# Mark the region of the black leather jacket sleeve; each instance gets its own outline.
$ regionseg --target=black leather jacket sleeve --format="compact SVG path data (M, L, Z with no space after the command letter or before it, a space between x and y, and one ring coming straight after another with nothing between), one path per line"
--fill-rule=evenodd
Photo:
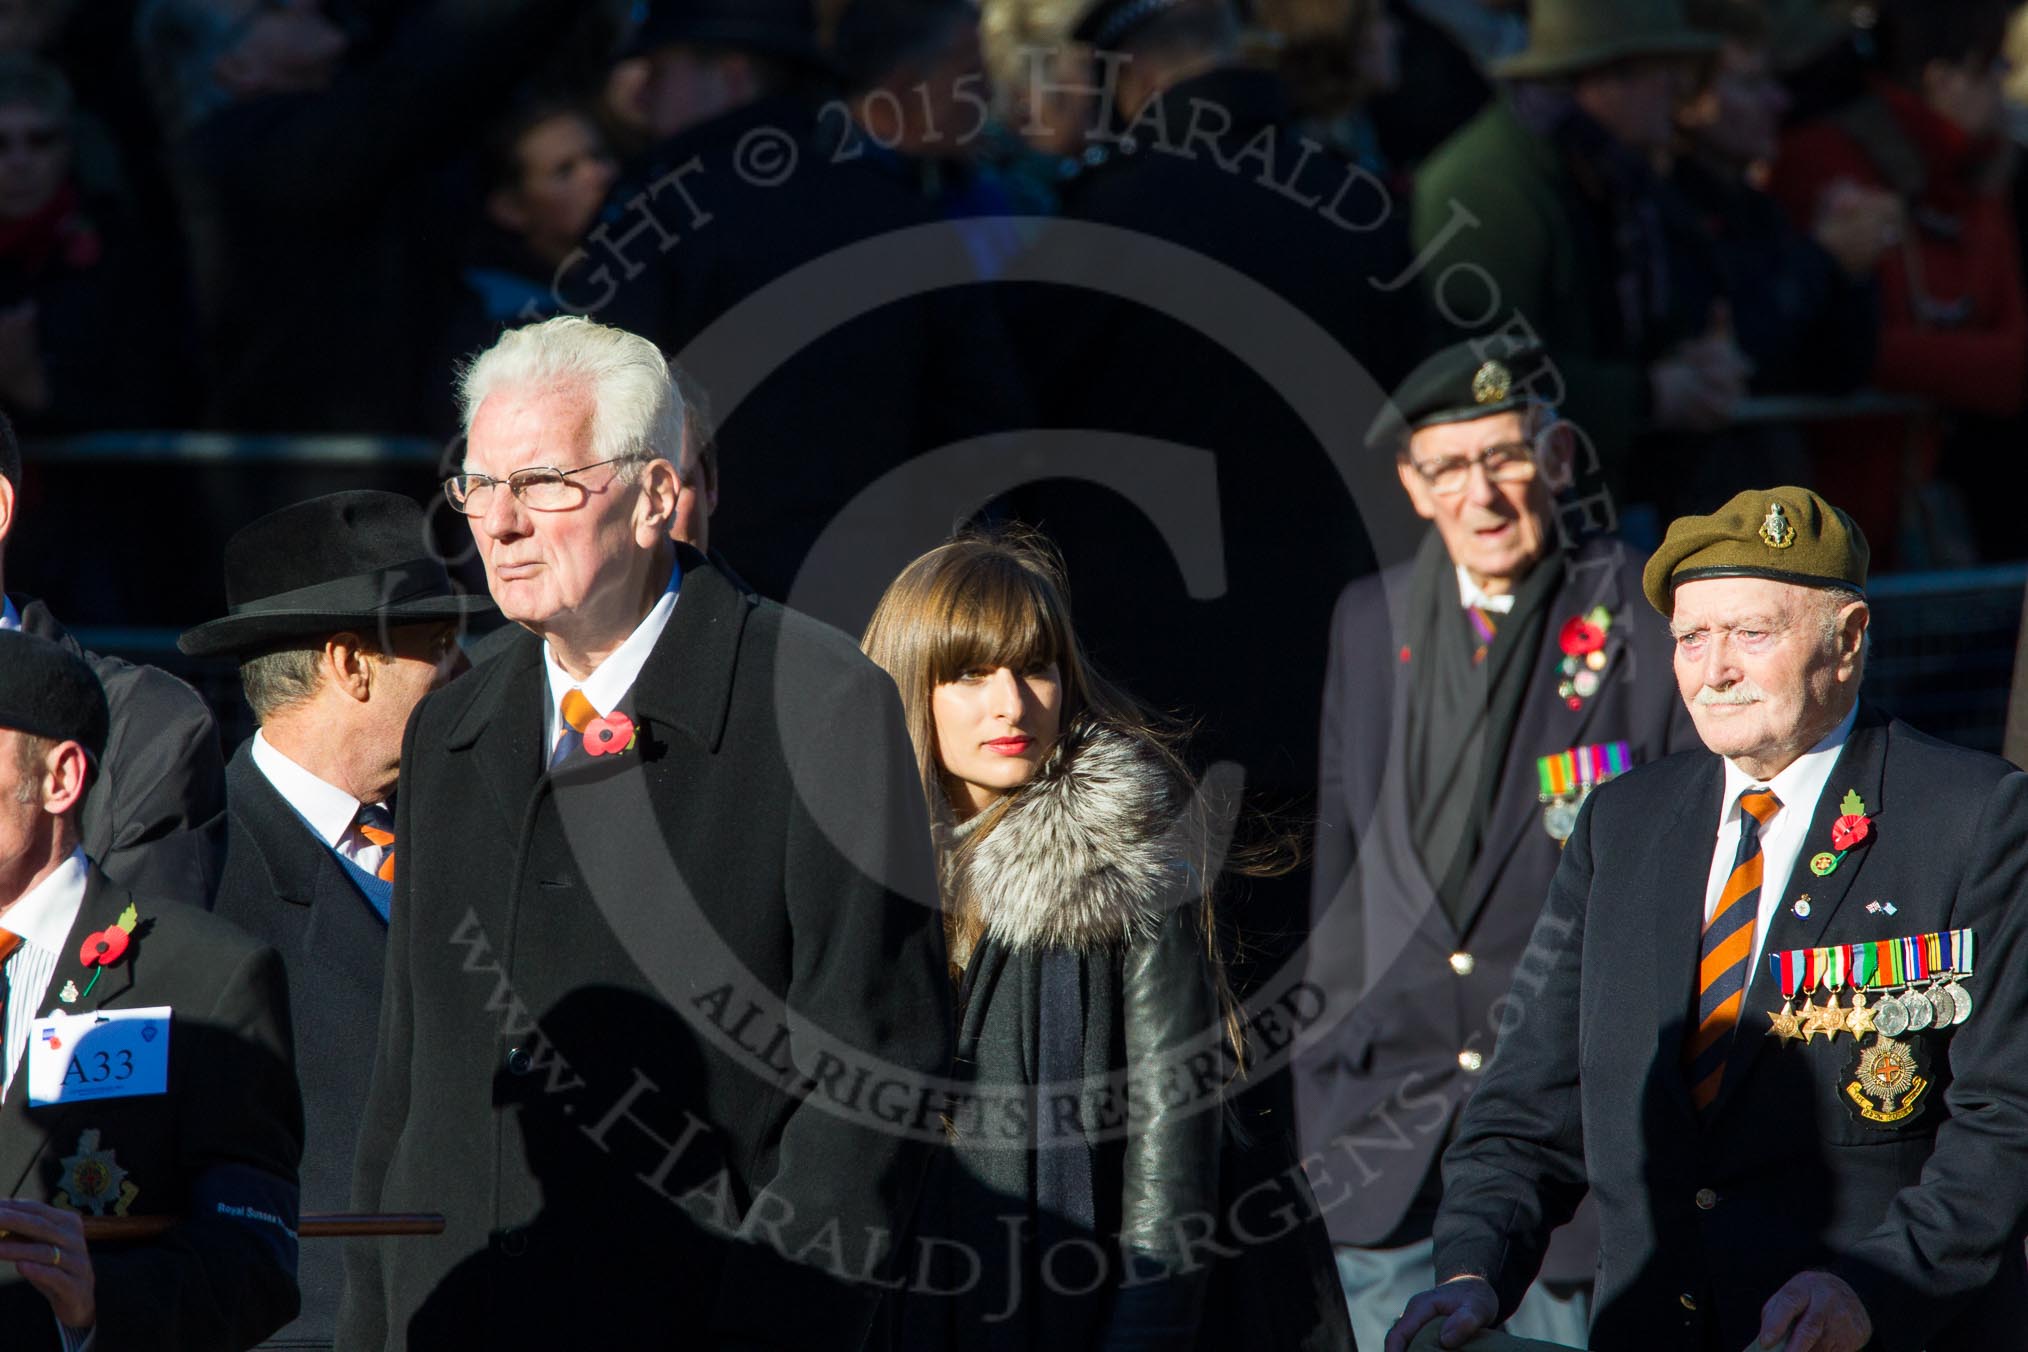
M1193 902L1168 913L1158 931L1128 947L1123 976L1123 1025L1132 1109L1125 1151L1120 1252L1128 1267L1100 1346L1112 1352L1149 1352L1193 1347L1209 1272L1203 1253L1192 1254L1193 1241L1208 1240L1217 1228L1224 1081L1230 1060L1223 1052L1223 1023L1204 941L1200 907Z

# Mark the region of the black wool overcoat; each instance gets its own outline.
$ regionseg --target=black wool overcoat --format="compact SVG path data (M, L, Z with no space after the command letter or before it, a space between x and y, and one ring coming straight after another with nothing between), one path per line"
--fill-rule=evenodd
M338 1343L345 1348L667 1346L680 1335L700 1346L858 1347L873 1324L884 1266L915 1203L942 1101L926 1085L949 1068L949 995L926 816L894 685L841 634L735 588L701 556L684 548L676 608L623 705L639 735L631 748L546 769L547 697L540 642L532 636L421 703L406 736L396 827L400 844L377 1062L362 1125L354 1200L364 1210L445 1212L449 1231L438 1240L362 1243L349 1252Z

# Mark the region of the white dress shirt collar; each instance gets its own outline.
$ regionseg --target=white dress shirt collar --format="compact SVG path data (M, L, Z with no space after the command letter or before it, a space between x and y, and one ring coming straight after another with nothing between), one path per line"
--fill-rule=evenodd
M309 771L279 751L265 737L264 732L256 732L251 751L253 762L277 792L327 846L336 849L355 825L362 804L350 794Z
M542 648L549 697L548 746L555 747L565 725L561 710L563 698L573 689L578 689L602 717L613 712L628 694L668 623L680 593L681 571L680 561L674 565L665 590L627 639L581 683L573 680L557 662L550 644L546 640Z
M0 630L18 630L21 626L21 617L10 597L0 594Z
M24 943L51 952L62 953L84 899L89 875L87 860L82 848L77 848L49 874L0 914L0 927L21 937ZM36 992L36 1000L39 1008L40 992Z
M1769 780L1754 779L1730 760L1725 760L1725 815L1721 824L1737 822L1739 797L1745 790L1762 785L1773 790L1786 817L1795 812L1805 818L1812 816L1833 767L1856 721L1856 704L1835 728L1807 752Z
M1764 874L1756 916L1749 984L1759 979L1763 946L1774 915L1791 893L1791 881L1797 861L1803 856L1817 805L1856 721L1856 705L1831 733L1769 781L1757 780L1726 760L1724 764L1724 796L1709 869L1703 914L1707 924L1733 869L1741 833L1740 794L1761 784L1773 790L1782 807L1758 834Z
M1467 608L1474 607L1500 614L1510 614L1516 600L1512 592L1501 595L1490 595L1472 581L1468 570L1461 564L1456 566L1461 605Z

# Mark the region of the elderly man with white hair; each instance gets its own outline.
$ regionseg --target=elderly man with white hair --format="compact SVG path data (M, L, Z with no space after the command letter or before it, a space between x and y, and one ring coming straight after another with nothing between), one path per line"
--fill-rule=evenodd
M563 317L506 334L463 375L467 457L445 492L470 523L495 603L527 632L493 660L423 702L408 729L394 833L400 843L378 1057L361 1133L354 1202L368 1211L443 1211L443 1239L360 1244L349 1253L340 1347L665 1346L675 1329L696 1330L699 1346L858 1347L867 1337L939 1123L949 998L924 811L894 687L844 636L752 596L671 533L696 487L676 472L686 410L671 370L652 343L578 317Z
M2028 1009L2028 777L1999 759L1940 743L1860 703L1868 624L1866 540L1847 514L1801 487L1743 492L1711 515L1678 519L1643 574L1648 600L1671 619L1677 683L1706 748L1637 768L1594 791L1581 809L1509 1001L1512 1020L1444 1160L1444 1195L1434 1229L1438 1286L1413 1298L1385 1345L1399 1352L1430 1322L1448 1348L1514 1310L1549 1236L1587 1190L1597 1199L1601 1236L1595 1312L1587 1345L1597 1352L1698 1352L1746 1347L1801 1352L1963 1352L2019 1344L2028 1304L2021 1238L2028 1216L2028 1067L2017 1047Z

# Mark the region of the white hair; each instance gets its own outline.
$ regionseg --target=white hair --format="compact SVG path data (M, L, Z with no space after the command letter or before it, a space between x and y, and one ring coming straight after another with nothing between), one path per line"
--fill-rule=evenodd
M670 460L687 478L693 453L686 436L686 403L679 389L679 375L654 343L630 332L573 314L510 330L463 369L458 383L463 425L468 435L475 415L487 397L498 390L569 389L587 392L594 405L591 431L594 461L622 460L620 482L633 482L640 464L658 457Z

